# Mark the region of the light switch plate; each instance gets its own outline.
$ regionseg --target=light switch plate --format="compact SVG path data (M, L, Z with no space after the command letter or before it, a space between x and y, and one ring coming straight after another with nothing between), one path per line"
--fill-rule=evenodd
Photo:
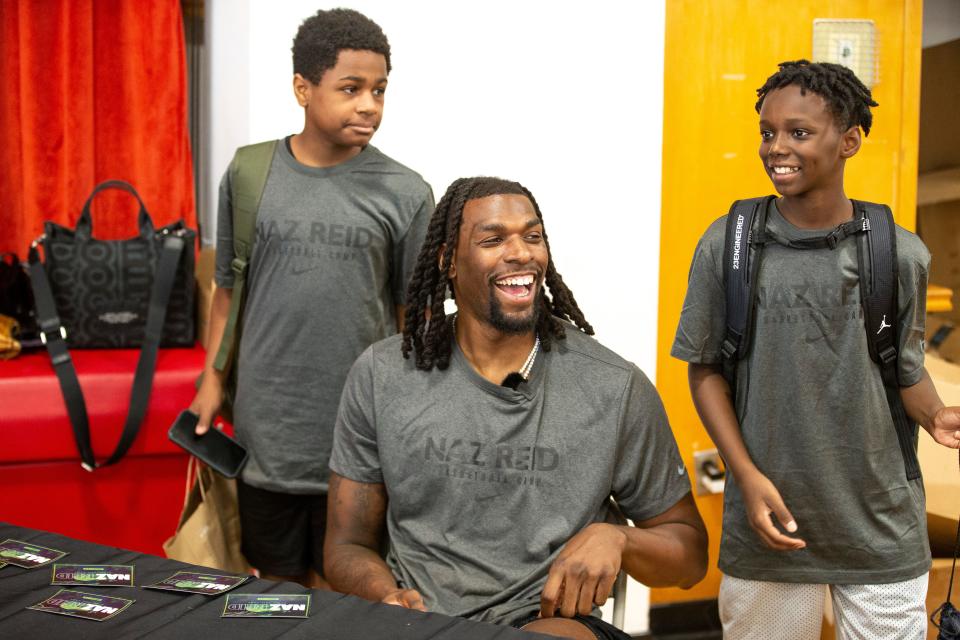
M851 69L868 88L872 88L878 81L879 73L878 43L875 22L870 20L834 19L815 19L813 25L813 50L811 58L814 62L829 62L839 64Z

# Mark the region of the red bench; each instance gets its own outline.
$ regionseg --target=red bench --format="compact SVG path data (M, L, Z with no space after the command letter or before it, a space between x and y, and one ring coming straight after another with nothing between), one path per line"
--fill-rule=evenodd
M194 383L203 366L205 351L198 345L192 349L160 349L152 393L140 432L126 456L117 464L91 472L83 471L57 380L46 352L26 354L0 364L0 488L0 520L31 528L51 531L76 538L162 556L162 542L174 532L182 505L187 455L167 439L167 431L179 412L188 406L194 395ZM86 400L94 450L98 461L110 455L118 440L126 415L138 350L76 350L71 353Z

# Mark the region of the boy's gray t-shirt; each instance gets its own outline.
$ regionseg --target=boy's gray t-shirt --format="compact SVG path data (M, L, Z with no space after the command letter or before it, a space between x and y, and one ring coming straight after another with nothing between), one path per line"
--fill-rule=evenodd
M366 350L349 373L338 417L330 469L347 478L365 483L384 483L389 497L387 520L390 548L387 560L401 586L419 590L429 611L507 624L539 611L539 599L550 566L565 543L587 525L605 520L609 514L608 497L613 496L626 516L638 522L663 513L690 492L689 481L657 392L640 370L569 325L566 340L555 342L551 351L538 354L529 380L515 390L491 383L477 374L456 345L447 370L420 371L401 355L399 335L387 339Z
M860 299L856 240L850 236L833 249L799 250L772 243L764 247L758 279L753 346L737 370L736 407L743 439L754 463L774 484L800 527L796 534L808 543L804 550L784 552L766 548L750 526L735 476L726 483L719 567L724 573L744 579L801 583L856 584L887 583L913 579L928 570L930 563L922 480L908 481L878 366L870 359ZM725 301L722 264L725 216L712 224L696 248L672 356L691 363L720 364L725 328ZM917 384L923 374L923 334L929 253L917 236L897 226L899 330L899 379L902 386ZM799 229L787 221L771 203L767 228L789 240L822 236L825 232Z
M406 280L414 267L434 205L431 189L420 176L368 145L359 155L330 168L315 168L298 163L281 139L275 153L257 217L257 233L248 273L234 413L237 438L250 450L242 481L256 487L284 493L316 494L327 491L328 462L340 393L349 368L367 346L396 332L395 306L404 302ZM221 181L218 219L216 283L222 287L233 287L230 263L233 258L230 172Z

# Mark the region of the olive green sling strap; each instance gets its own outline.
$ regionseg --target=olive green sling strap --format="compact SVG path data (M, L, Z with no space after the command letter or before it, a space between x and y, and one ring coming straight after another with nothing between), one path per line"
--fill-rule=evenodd
M214 364L215 369L228 377L235 362L242 326L241 318L246 291L246 278L255 238L257 213L270 170L277 143L276 140L238 148L230 167L234 257L231 264L234 277L229 313Z

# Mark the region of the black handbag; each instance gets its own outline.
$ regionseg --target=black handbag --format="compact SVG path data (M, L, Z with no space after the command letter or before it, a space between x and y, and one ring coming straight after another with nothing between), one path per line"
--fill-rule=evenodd
M87 200L74 230L49 221L45 223L41 242L44 249L44 266L61 323L66 331L68 345L72 348L134 348L142 345L151 291L165 238L172 234L181 237L190 250L184 252L177 266L160 341L161 346L192 346L194 342L194 231L187 229L181 220L156 230L142 201L133 186L125 182L115 180L99 183ZM138 217L140 235L124 240L99 240L92 237L91 202L97 194L107 189L122 189L135 197L140 205Z
M144 416L152 385L158 346L192 346L194 342L194 250L196 233L179 221L156 230L138 192L127 182L112 180L97 185L87 200L74 230L47 221L44 234L29 249L29 271L40 337L49 354L62 391L83 467L89 471L118 461L132 444ZM127 417L121 437L112 455L101 465L96 464L91 445L85 401L67 347L141 347ZM125 190L139 200L139 235L125 240L107 241L93 239L90 203L97 193L109 188ZM40 262L38 246L43 246L45 263Z

